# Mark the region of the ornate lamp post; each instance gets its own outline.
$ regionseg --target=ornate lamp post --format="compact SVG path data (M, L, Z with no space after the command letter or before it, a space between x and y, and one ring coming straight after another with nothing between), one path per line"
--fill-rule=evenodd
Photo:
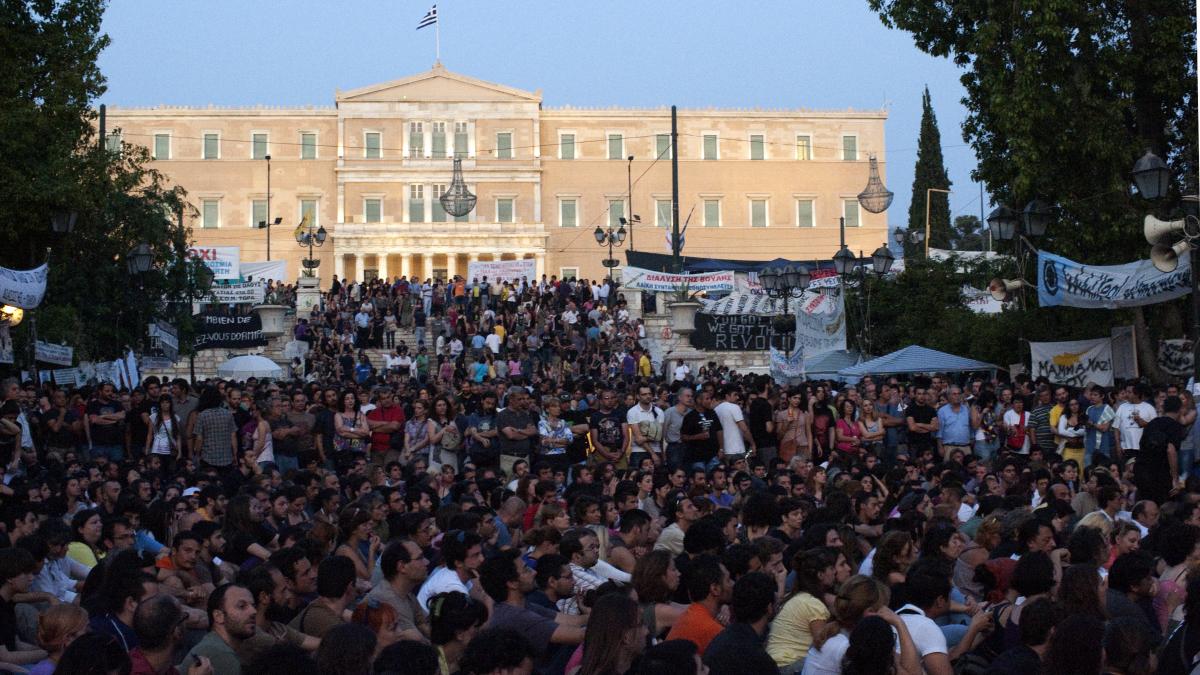
M608 247L608 258L601 262L609 270L608 274L608 278L610 286L610 293L615 288L612 275L612 269L619 265L619 261L613 257L613 248L623 246L627 236L627 231L623 223L619 228L615 231L611 226L606 229L597 226L593 233L594 238L599 245Z
M301 261L304 269L303 277L315 277L315 272L321 262L313 256L313 247L322 247L328 237L324 226L314 227L310 220L307 224L302 223L296 232L297 243L302 247L308 247L308 257Z
M144 275L149 272L153 264L153 251L149 244L143 242L137 245L126 257L127 270L130 276L137 278L139 295L144 295ZM138 339L138 351L142 349L142 337L145 327L142 320L140 298L139 298L136 323Z
M783 313L773 323L773 328L777 333L786 334L795 332L795 322L794 315L791 309L791 299L801 294L808 289L811 283L811 274L806 265L787 265L779 268L768 267L761 270L758 275L759 281L767 295L772 299L783 299Z
M1016 249L1020 281L1024 280L1028 255L1036 253L1036 249L1029 240L1030 237L1044 236L1050 223L1055 217L1055 209L1046 202L1036 199L1029 202L1020 213L1002 204L995 208L986 221L993 237L1000 240L1014 240ZM1024 293L1017 296L1020 305L1024 306ZM1014 287L1018 290L1026 285L1022 283ZM1000 280L1003 286L1005 280Z

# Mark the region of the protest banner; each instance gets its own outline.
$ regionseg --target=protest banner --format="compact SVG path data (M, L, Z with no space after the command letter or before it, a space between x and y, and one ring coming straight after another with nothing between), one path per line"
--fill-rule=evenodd
M9 305L29 309L34 309L40 304L45 294L48 271L47 263L30 270L16 270L0 267L0 305Z
M261 320L257 314L234 316L229 316L210 314L202 314L197 317L199 324L195 341L196 350L222 347L233 348L242 348L266 345L268 340L263 336Z
M177 329L165 321L158 320L148 326L148 335L151 341L151 347L173 362L178 359L179 342Z
M802 350L796 349L789 353L771 346L770 351L770 374L775 381L781 383L786 383L792 379L802 377L804 373L804 355Z
M733 271L724 271L695 274L677 274L655 271L634 267L624 267L622 286L628 290L663 292L677 291L685 287L690 294L699 291L718 292L732 292L735 288L735 276Z
M9 329L10 327L6 324L0 324L0 363L5 364L14 364L14 353L13 344Z
M245 261L240 263L240 276L243 281L262 281L273 280L278 282L287 280L286 269L286 261L282 260L254 262Z
M200 301L204 303L219 304L262 304L265 297L265 282L251 282L213 285L209 296Z
M526 277L531 283L536 282L536 259L530 259L479 261L468 261L467 281L481 280L486 276L489 283L519 280Z
M1187 377L1193 373L1194 363L1194 353L1192 341L1185 339L1159 340L1157 359L1157 364L1163 372L1176 377Z
M810 358L818 354L834 350L845 350L847 346L844 296L840 289L835 288L821 292L806 292L800 299L793 299L796 322L795 337L797 349L801 350L804 358Z
M719 315L697 314L695 318L696 331L689 336L691 345L695 348L716 351L765 351L774 343L790 351L793 346L793 336L788 334L779 334L774 330L772 317L751 315Z
M35 351L35 356L37 361L59 365L71 366L73 362L73 348L69 346L44 342L39 340L36 344Z
M1120 265L1100 266L1084 265L1041 250L1038 254L1038 301L1043 306L1063 306L1112 309L1159 303L1181 297L1191 291L1191 256L1181 256L1177 268L1170 272L1160 272L1148 259Z
M62 369L56 369L51 372L54 383L61 386L78 386L84 383L81 372L79 368L66 368Z
M195 258L199 258L213 273L213 280L240 280L240 246L222 246L220 247L191 247L188 254Z
M995 299L988 291L975 288L969 285L964 284L961 288L960 293L964 306L976 313L989 314L998 314L1003 310L1005 302Z
M1052 383L1080 387L1091 383L1103 386L1112 386L1114 382L1111 338L1102 339L1058 342L1030 342L1031 353L1032 375L1034 379L1044 376Z

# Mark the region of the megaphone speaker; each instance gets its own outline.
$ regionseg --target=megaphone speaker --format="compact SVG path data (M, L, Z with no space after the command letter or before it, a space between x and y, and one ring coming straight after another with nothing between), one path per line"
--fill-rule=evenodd
M1162 272L1172 272L1177 268L1180 256L1187 254L1193 248L1188 240L1182 240L1170 246L1159 244L1154 245L1151 251L1151 260L1155 267Z
M1183 233L1186 221L1184 219L1173 221L1164 221L1157 218L1152 215L1146 215L1144 222L1144 233L1146 241L1152 245L1163 243L1165 239L1177 236Z
M994 299L1001 301L1008 301L1021 287L1025 285L1024 281L1019 279L1013 280L995 278L989 284L987 289Z

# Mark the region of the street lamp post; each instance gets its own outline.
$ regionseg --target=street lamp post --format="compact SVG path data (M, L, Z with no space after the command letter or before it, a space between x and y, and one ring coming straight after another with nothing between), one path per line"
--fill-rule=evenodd
M1172 222L1152 237L1150 227L1146 227L1146 237L1153 245L1152 258L1157 269L1164 272L1171 272L1177 267L1179 258L1185 252L1190 252L1193 322L1192 334L1193 348L1193 385L1200 382L1200 278L1197 273L1200 268L1200 254L1196 245L1200 237L1200 195L1187 195L1182 198L1184 220ZM1162 159L1149 150L1136 162L1131 172L1139 196L1151 202L1163 199L1169 195L1171 182L1171 171Z
M61 210L53 213L51 217L51 232L57 238L61 238L71 233L77 221L78 212L69 210ZM30 375L35 384L40 385L40 376L37 366L36 354L37 332L36 312L31 309L27 311L29 319L29 353ZM31 241L31 253L30 258L31 268L36 266L36 244ZM15 321L9 319L9 325L14 326L20 323L20 315L15 313ZM48 262L52 247L47 246L46 253ZM19 308L15 312L20 313Z
M323 226L315 227L310 220L307 226L303 225L297 229L296 236L297 243L302 247L308 247L308 257L302 261L305 276L311 277L315 276L315 271L319 266L320 260L313 257L313 247L322 247L327 238L327 232Z
M925 239L925 233L920 230L897 229L893 233L894 241L901 246L902 255L907 258L908 254L909 244L916 245L920 245Z
M1025 270L1027 262L1027 253L1036 253L1036 247L1029 241L1029 237L1039 237L1045 234L1049 224L1056 217L1053 207L1037 198L1028 203L1020 213L1002 204L996 207L987 218L987 224L990 232L994 239L1003 240L1014 240L1016 248L1019 277L1022 282L1025 278ZM1018 297L1019 305L1025 307L1023 290ZM1019 288L1025 288L1023 282Z
M271 226L282 224L282 217L277 217L272 222L271 215L271 157L268 153L265 157L267 168L267 183L266 216L265 220L259 221L256 226L260 229L266 229L266 243L267 245L266 256L267 262L271 260Z
M622 223L616 231L610 226L606 229L597 226L593 234L596 241L599 245L608 247L608 258L603 261L603 265L608 269L608 279L610 287L610 296L615 287L613 280L612 271L620 262L613 257L613 248L623 246L627 236L627 231L622 218Z
M844 218L840 223L842 231L842 245L833 257L834 268L840 279L841 289L844 295L847 278L856 278L864 289L870 277L866 264L869 259L871 266L870 271L877 277L882 277L890 272L895 260L895 256L888 247L886 242L876 249L868 260L862 253L856 258L844 243ZM860 306L862 328L859 341L860 350L865 354L869 354L871 350L870 323L870 299L869 288L867 292L860 294L866 299Z
M153 251L149 244L143 242L137 245L126 258L127 270L130 276L137 278L139 294L144 296L144 276L151 269L153 262ZM142 324L141 307L140 303L143 298L139 298L137 304L137 322L135 327L138 335L137 346L139 351L142 347L142 334L145 328Z
M948 195L952 192L947 189L931 188L926 189L925 212L924 255L927 260L929 256L930 226L930 203L931 193L936 192L943 193Z
M632 194L632 163L634 159L633 155L627 156L627 201L629 214L629 228L628 232L629 248L632 252L634 250L633 229L633 223L640 222L640 216L633 215ZM621 220L624 224L624 219Z
M791 299L797 296L797 290L801 295L811 285L811 274L806 265L787 265L778 268L766 267L759 272L759 281L765 293L771 298L784 300L783 314L774 322L773 331L786 335L795 331L795 320L791 308ZM792 351L785 339L781 346L787 351Z

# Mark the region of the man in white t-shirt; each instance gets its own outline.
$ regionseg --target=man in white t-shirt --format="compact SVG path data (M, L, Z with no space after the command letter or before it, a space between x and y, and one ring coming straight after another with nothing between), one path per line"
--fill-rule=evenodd
M953 649L949 649L945 635L934 620L949 611L951 583L946 569L936 561L931 560L928 565L920 563L909 571L905 584L909 602L896 611L908 628L925 672L930 675L951 675L953 671L951 662L973 649L977 638L982 637L984 628L990 624L992 617L990 612L980 611L973 618L967 632Z
M1128 457L1130 452L1136 452L1140 447L1140 442L1144 428L1156 415L1156 408L1145 400L1151 394L1147 385L1139 384L1130 388L1128 399L1117 408L1115 422L1118 430L1117 439L1119 450L1122 456Z
M690 367L681 359L679 359L674 370L673 377L673 382L685 382L690 375L691 371Z
M714 411L721 423L724 443L722 453L726 461L731 463L746 455L748 447L752 453L756 449L748 425L745 421L743 412L738 402L741 394L734 385L725 385L721 390L722 402L715 407Z
M1023 442L1021 448L1016 448L1009 444L1006 449L1028 456L1031 448L1029 422L1029 413L1024 410L1024 399L1014 395L1011 408L1005 412L1001 420L1008 435L1006 443L1010 443L1017 435L1023 437Z
M640 384L637 389L637 403L628 410L626 416L632 439L631 455L629 463L631 467L639 466L642 458L649 456L657 466L662 460L662 444L664 413L653 404L653 390L648 384Z

